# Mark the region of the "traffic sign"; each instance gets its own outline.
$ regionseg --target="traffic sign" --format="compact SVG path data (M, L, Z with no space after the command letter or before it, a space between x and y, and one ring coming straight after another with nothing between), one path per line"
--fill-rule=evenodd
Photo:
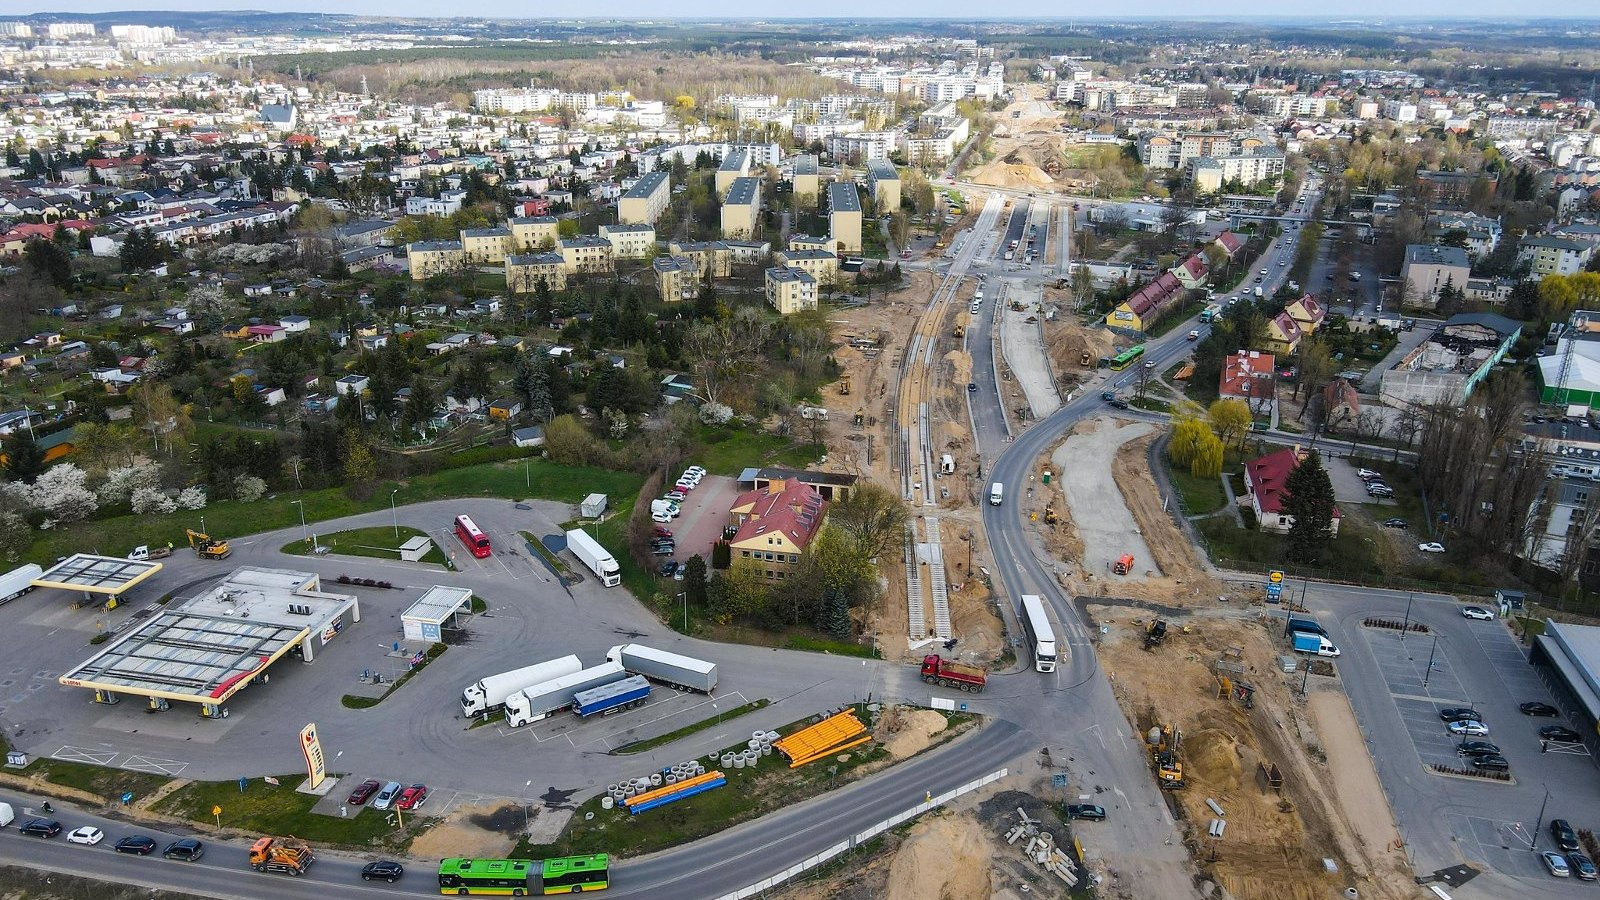
M1284 572L1281 570L1271 570L1269 574L1269 582L1275 585L1281 585L1284 579Z

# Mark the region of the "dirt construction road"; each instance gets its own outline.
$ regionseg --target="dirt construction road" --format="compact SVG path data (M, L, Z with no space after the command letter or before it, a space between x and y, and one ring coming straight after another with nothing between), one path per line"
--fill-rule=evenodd
M1084 544L1083 571L1098 578L1124 578L1110 574L1113 562L1124 553L1133 553L1136 562L1132 579L1160 575L1149 549L1112 475L1110 462L1122 444L1149 433L1152 427L1145 423L1119 424L1108 417L1083 422L1051 456L1068 501L1073 521Z

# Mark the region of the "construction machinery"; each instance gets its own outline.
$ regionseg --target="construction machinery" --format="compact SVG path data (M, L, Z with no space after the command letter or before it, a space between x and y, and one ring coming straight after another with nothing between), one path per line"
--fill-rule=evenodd
M221 560L231 555L231 548L227 540L212 539L208 534L197 532L191 529L186 529L187 536L191 547L195 549L199 557L203 558Z
M1053 525L1058 523L1058 516L1051 504L1047 504L1044 510L1044 520L1047 525Z
M1152 729L1148 739L1153 746L1152 759L1159 785L1164 789L1178 789L1185 786L1183 765L1179 756L1179 749L1181 742L1181 732L1173 725L1168 724Z
M839 393L846 396L851 393L851 377L849 373L845 373L840 377L839 384Z
M276 872L298 876L305 874L315 859L311 846L304 841L293 837L283 838L265 836L258 839L250 848L249 861L251 866L261 872Z
M965 333L965 327L962 323L958 322L953 326L953 336L957 338L963 337Z
M926 683L973 693L981 692L986 684L986 674L983 669L946 659L936 654L931 654L924 657L920 669L922 680Z
M1148 625L1144 641L1143 648L1148 651L1160 645L1164 642L1167 632L1167 623L1160 619L1155 619Z

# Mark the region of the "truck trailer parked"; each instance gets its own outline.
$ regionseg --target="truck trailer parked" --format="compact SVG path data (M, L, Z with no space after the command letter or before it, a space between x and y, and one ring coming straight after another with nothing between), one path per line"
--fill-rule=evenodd
M606 655L607 661L620 664L628 671L674 687L710 694L718 683L718 670L716 664L637 644L626 644L611 648Z
M613 683L578 692L574 696L573 711L582 718L597 714L606 715L643 703L649 696L652 687L643 676L634 675Z
M576 557L588 567L605 587L612 587L620 584L620 569L617 562L610 552L581 529L566 531L568 546Z
M315 860L315 856L309 844L296 838L277 838L268 836L258 839L249 850L249 864L260 872L276 872L298 876L305 874Z
M463 715L472 717L492 712L503 707L508 697L526 688L566 675L581 671L582 665L577 655L569 655L557 659L490 676L472 684L463 690L461 700Z
M505 702L506 722L510 727L517 727L541 720L558 711L572 706L576 693L620 681L628 675L621 664L609 662L529 687L508 697Z
M947 660L936 654L924 656L920 672L922 679L925 683L954 688L973 693L981 692L986 684L986 673L980 668Z
M26 564L11 571L0 577L0 603L4 603L33 590L32 582L44 573L42 567L37 564Z

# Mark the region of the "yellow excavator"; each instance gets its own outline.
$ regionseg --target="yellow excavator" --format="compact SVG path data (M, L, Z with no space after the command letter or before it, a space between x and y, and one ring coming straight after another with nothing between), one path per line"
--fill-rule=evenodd
M1153 758L1159 785L1164 789L1178 789L1185 786L1183 766L1178 753L1181 740L1181 733L1174 725L1160 726L1158 739L1154 742Z
M186 531L190 546L196 550L198 556L202 558L221 560L231 555L231 547L227 541L214 539L206 534L197 532L191 529L186 529Z

